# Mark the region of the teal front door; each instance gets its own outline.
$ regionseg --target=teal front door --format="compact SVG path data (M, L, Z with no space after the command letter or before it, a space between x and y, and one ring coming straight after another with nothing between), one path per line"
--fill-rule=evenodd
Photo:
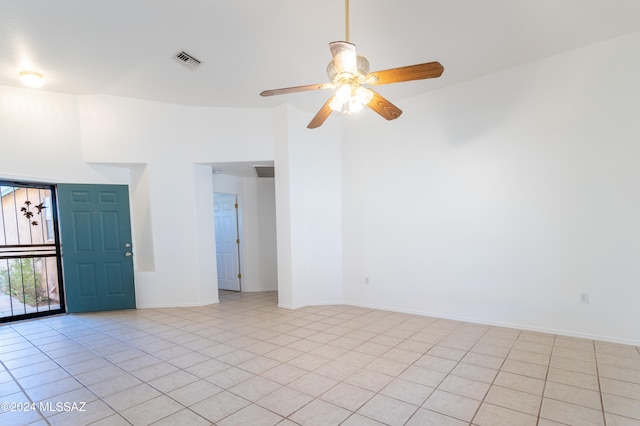
M131 309L136 307L134 286L128 185L59 184L57 185L65 292L67 311L71 313Z

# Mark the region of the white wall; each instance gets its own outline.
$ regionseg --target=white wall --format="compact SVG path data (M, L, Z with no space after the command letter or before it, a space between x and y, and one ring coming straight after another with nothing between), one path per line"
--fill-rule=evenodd
M105 183L127 183L129 178L128 170L121 167L106 167L88 164L83 161L81 138L79 123L77 97L2 86L0 92L0 177L42 182Z
M276 216L275 193L275 183L273 178L261 178L256 181L257 189L257 209L258 251L260 267L260 276L261 288L270 291L276 291L278 287L277 270L277 239Z
M137 245L135 249L134 264L135 270L141 272L153 272L155 269L155 258L153 248L153 228L152 207L150 201L150 187L149 174L146 165L131 165L131 172L130 195L130 207L132 219L132 228L133 240L137 243L145 242L146 249L137 250Z
M285 105L274 109L273 114L274 127L273 131L274 149L276 212L277 243L278 255L277 265L278 287L278 306L292 308L302 304L300 294L304 292L298 289L299 285L294 285L294 266L300 263L294 249L293 237L296 232L292 222L291 180L289 146L289 131L288 114L291 109L290 106Z
M310 130L305 127L313 116L296 110L289 106L283 106L275 111L275 156L278 260L279 306L294 308L307 305L342 303L344 299L342 277L342 221L341 144L339 120L328 120L320 129Z
M638 122L640 83L640 57L631 53L640 49L640 33L594 45L397 103L405 112L396 122L372 121L366 126L346 123L343 148L344 262L345 298L348 303L447 317L640 344L640 316L636 313L640 302L640 199L637 186L640 181L640 128ZM578 304L580 293L590 293L590 304Z

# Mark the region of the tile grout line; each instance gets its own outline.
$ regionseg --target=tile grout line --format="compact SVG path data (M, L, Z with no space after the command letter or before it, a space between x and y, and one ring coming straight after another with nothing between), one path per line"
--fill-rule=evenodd
M172 400L184 408L177 411L176 413L184 410L188 410L204 420L209 421L198 413L194 411L189 407L184 405L167 394L169 393L157 388L150 384L148 380L143 380L138 377L134 374L135 370L131 372L125 370L121 370L127 374L131 375L142 381L142 383L154 389L160 393L160 395L139 404L140 405L157 398L161 396L164 396ZM170 364L178 369L178 371L182 371L191 374L193 374L183 368L174 365L170 363L170 361L159 358L155 356L151 353L143 349L136 346L131 345L126 341L119 339L120 341L133 349L138 350L142 352L146 355L151 356L159 360L159 363L166 363ZM126 421L130 424L132 424L129 420L125 418L122 414L101 397L97 397L104 403L111 408L118 414ZM163 337L158 337L154 334L147 333L147 332L140 329L136 328L137 331L142 331L150 337L152 337L166 341L171 342ZM89 348L88 349L99 355L114 365L114 363L105 357ZM175 414L175 413L171 413L166 416L155 421L160 421L169 417ZM103 334L106 334L112 337L111 335L101 331L93 326L88 326L92 328ZM218 358L215 357L211 357L206 355L210 360ZM231 368L236 366L229 364L225 363ZM205 380L207 379L197 376L201 380ZM239 384L249 379L247 379L237 383ZM133 406L126 409L134 408L137 405ZM137 370L149 367L149 366L143 367ZM181 389L183 386L180 387L173 390ZM150 320L152 322L157 323L157 321ZM219 344L222 342L213 341ZM223 388L222 387L223 391L229 391ZM197 363L193 366L200 364L202 363ZM119 369L121 367L116 365ZM252 402L247 400L250 404ZM241 408L235 412L243 409ZM241 396L237 395L237 396L242 398ZM200 352L198 351L192 351L195 352ZM108 378L104 381L109 380ZM229 414L231 415L236 412ZM83 343L82 345L86 347ZM203 363L208 361L203 361ZM161 323L159 324L166 325Z
M414 366L418 359L422 358L422 356L427 355L431 349L436 346L446 338L450 333L446 334L448 335L441 337L437 342L433 344L429 343L431 345L429 349L422 353L420 357L411 363L406 366L401 372L396 375L393 379L397 379L403 373L407 370L412 366ZM436 390L437 386L436 385L433 389L425 399L407 419L405 423L409 422L421 408L422 406ZM372 399L374 397L380 394L380 391L378 391L369 399L358 408L359 409ZM417 331L413 333L408 337L405 338L401 341L403 342L407 340L412 336L414 336L420 332ZM421 331L423 330L433 323L438 322L435 320L430 323L421 329ZM357 409L353 414L345 419L345 421L352 416L357 413ZM391 348L392 349L396 348L402 342L400 342ZM454 330L462 326L464 324L460 323ZM388 384L381 389L382 391ZM367 416L363 417L371 418ZM441 380L438 385L442 382ZM382 334L381 332L378 336ZM401 402L406 402L405 400ZM379 357L378 358L382 357L382 355ZM388 351L384 353L388 353ZM364 369L366 367L360 369ZM375 421L377 420L371 419ZM371 339L367 340L370 341ZM415 352L418 353L420 352Z
M603 421L604 426L608 425L607 424L605 409L604 404L604 398L601 384L599 368L598 355L597 347L595 341L592 341L594 356L595 361L596 375L598 386L599 396Z
M21 391L29 401L30 403L35 404L35 403L14 375L12 371L5 365L4 361L0 360L0 364L10 376L15 384L19 387ZM45 421L47 425L51 425L48 420L39 409L35 411L37 411L41 418ZM19 334L33 345L30 340L29 340L17 330L16 330L11 327L13 330ZM38 347L34 346L42 353L45 354Z
M314 399L310 401L306 404L300 407L292 413L284 418L290 421L294 421L289 418L297 412L301 410L306 406L310 404L314 401L319 399L323 395L327 392L336 387L340 384L342 383L346 383L352 386L357 386L355 387L362 388L360 386L352 385L349 383L345 382L345 378L338 381L335 385L328 389L317 397L314 397L311 395ZM352 412L344 419L344 420L340 422L341 424L345 422L349 419L357 414L358 414L366 418L367 418L371 419L371 418L362 414L359 414L358 411L359 410L376 396L381 394L378 390L377 392L373 392L373 395L365 401L358 406L355 410L347 410ZM384 334L384 331L383 333L379 333L374 337L372 337L367 340L363 341L363 343L365 343L369 342L374 338ZM357 372L365 369L366 366L364 366L355 371L355 372L347 377L347 378L350 377ZM394 346L390 346L390 350L397 347L400 343L400 342ZM323 343L330 346L337 347L335 346L331 345L330 341L326 343ZM362 329L364 327L359 327L359 328L352 330L355 331ZM319 321L311 322L313 323L322 322L322 320L317 320ZM328 318L334 317L340 314L335 314ZM351 349L347 349L347 351L352 350L354 350L355 347ZM340 338L346 336L346 334L339 337L337 338ZM414 412L407 421L416 413ZM405 371L411 364L410 365L406 367L403 371ZM405 338L401 341L403 341L407 340L407 338ZM331 403L327 401L321 400L323 401L331 404ZM318 331L318 332L313 334L321 333L320 332L322 331ZM417 407L416 410L417 411L420 407ZM336 347L340 349L345 349L343 348L342 348ZM363 388L361 389L367 390L369 390L364 388ZM343 407L337 406L340 408L345 408ZM411 334L414 335L418 332ZM381 355L377 358L379 358L383 355ZM386 351L385 353L389 352L390 351ZM402 373L402 372L398 374L398 375ZM382 389L384 389L385 385ZM309 337L312 335L308 336ZM338 362L340 361L335 361ZM367 364L368 365L371 363Z
M111 409L120 417L131 424L127 419L122 416L120 412L113 407L106 401L90 389L89 386L79 380L76 374L74 374L47 353L38 348L39 350L53 362L72 377L85 389L91 393L99 400ZM96 351L86 344L77 340L77 338L54 328L50 324L46 324L50 329L62 335L67 339L72 341L98 356L99 359L103 359L115 367L119 368L121 370L126 374L132 374L132 373L123 369L118 365L115 364L104 355ZM67 316L81 326L93 329L95 332L115 338L94 326L79 320L71 315ZM147 352L129 344L128 342L116 338L122 344L141 351L148 355L153 356L153 355ZM20 334L32 344L34 343L28 337L21 333ZM146 380L142 382L153 388L153 386L148 384ZM69 365L73 365L81 363L86 361L81 361ZM110 379L101 380L95 383L96 384ZM165 394L161 390L154 388L163 394ZM51 397L59 396L63 394L58 394ZM156 358L161 362L164 361L158 358ZM104 420L102 419L97 419L96 421Z
M235 414L241 410L251 405L258 405L259 406L279 416L279 417L288 418L281 415L267 408L261 406L257 404L257 401L253 401L245 399L242 395L239 395L235 393L228 388L220 388L223 390L220 392L228 392L246 401L249 404L238 409L217 420L220 421ZM188 410L198 416L208 421L210 421L203 417L198 413L194 411L189 407L184 405L172 398L163 391L159 389L153 388L160 392L164 395L173 400L184 407L184 409ZM249 373L254 375L256 377L261 377L261 375L253 373L251 371L243 369L237 365L229 364L223 361L218 361L228 365L228 368L238 368ZM232 387L236 386L250 380L250 378L247 378L233 385ZM217 360L217 357L213 357L206 355L210 360ZM193 374L188 371L182 368L178 367L180 371L184 371L190 374ZM234 351L238 350L242 350L244 349L233 346L232 345ZM162 362L166 362L171 364L170 360L164 360L157 358ZM276 344L279 348L273 350L279 350L277 349L287 347L280 345ZM207 381L205 378L199 376L195 376L202 380ZM218 344L224 344L226 343L212 340ZM262 355L251 352L253 354L254 354L258 357ZM152 387L147 381L144 381L144 383ZM175 390L180 389L188 385L187 385L174 389ZM176 413L173 413L163 418L166 418ZM202 353L194 349L193 352ZM158 337L152 334L151 333L150 336ZM257 340L264 341L263 339L255 339ZM282 385L279 387L284 387L287 385ZM206 338L207 337L199 336L202 338ZM150 355L152 355L144 351L142 351ZM167 340L165 339L160 337L160 339ZM201 363L207 362L206 360ZM198 363L194 365L202 364ZM310 373L311 371L306 370ZM312 399L309 403L313 401ZM159 421L163 419L159 419Z
M317 397L306 393L301 391L298 391L312 398L310 401L297 408L296 410L286 416L283 416L269 409L258 404L256 402L263 398L263 397L255 401L251 401L247 400L249 403L249 406L253 404L265 409L268 411L273 413L284 419L288 420L295 423L294 421L290 419L290 417L310 404L315 401L318 400L321 395L327 392L335 387L339 384L343 382L344 381L340 381L337 383ZM233 412L228 414L222 418L216 421L221 421L233 415L243 409L247 407L245 406ZM270 351L264 354L265 355L266 355L271 352L284 348L289 347L276 344L279 348L272 351ZM224 391L226 391L231 393L241 398L246 400L245 398L244 398L240 395L234 393L228 389L224 388ZM293 336L287 332L282 333L299 339L295 341L299 341L304 339L297 336ZM301 377L303 377L310 373L314 373L312 372L316 370L311 370L301 369L307 372ZM313 321L307 324L307 325L323 321L321 320L316 320L318 321ZM288 384L283 385L277 384L281 385L279 389L286 387L288 388ZM356 411L352 411L352 412L345 420L352 416L355 412ZM297 330L298 329L306 326L295 326ZM267 371L269 371L278 367L273 367L272 369L266 370L266 371L262 373L263 374ZM243 383L248 380L249 380L249 378L245 380L238 383L239 384ZM255 374L254 376L257 377L261 377L261 374L259 375ZM289 360L290 361L297 358L298 356L295 357ZM261 341L266 341L262 339L261 339L257 339ZM306 354L310 352L305 352L302 354ZM323 318L323 319L330 318L330 317L325 317L327 318ZM281 362L281 364L286 364L283 362ZM298 379L294 379L292 382L296 380ZM313 334L320 333L318 332L317 332ZM332 315L331 318L332 317L336 315ZM343 407L335 406L341 408ZM254 374L250 372L249 370L249 373ZM288 360L286 363L288 364ZM330 404L332 403L326 402ZM283 323L286 324L288 323ZM342 337L344 336L339 336ZM303 355L298 355L301 356ZM243 370L246 371L248 370ZM292 389L295 390L297 389ZM334 405L336 404L331 404ZM347 410L350 411L352 410Z
M486 397L491 389L494 385L496 379L503 367L512 351L522 332L521 330L518 330L517 336L515 338L509 349L509 352L505 356L500 366L497 370L497 372L484 395L477 409L469 424L472 424L477 415L486 399ZM490 404L489 401L485 403Z
M549 359L546 372L542 391L540 404L538 410L538 417L535 425L539 425L541 417L542 406L544 402L545 394L550 370L554 352L557 340L557 335L554 336L551 353L549 355Z
M191 412L204 420L209 421L209 420L203 417L198 413L194 411L188 406L184 405L170 396L164 391L155 387L147 380L143 380L139 378L134 374L135 370L131 372L125 370L121 370L126 373L133 376L142 381L142 383L154 389L160 393L160 395L150 399L137 405L145 404L144 403L159 397L164 396L172 400L184 408L177 411L176 413L183 410L187 410ZM177 371L182 371L195 376L199 378L197 379L208 381L204 378L196 375L188 371L181 367L171 364L170 360L166 360L159 358L155 356L151 353L143 349L136 346L131 345L127 342L110 335L92 326L87 326L94 329L100 333L113 337L121 341L121 342L135 350L138 350L142 352L146 355L148 355L158 359L159 363L167 363L177 368ZM106 401L102 398L96 395L99 399L112 409L118 414L126 421L130 424L133 424L129 420L124 417L120 412L113 407ZM159 339L170 342L170 341L163 337L157 337L155 334L151 334L138 328L135 328L136 331L141 331L148 335L149 337L153 337ZM111 361L104 356L98 353L87 347L90 350L99 355L107 361L116 366L120 368ZM155 421L160 421L169 417L175 414L175 413L171 413L166 416ZM217 359L216 357L212 357L208 355L204 355L209 358L209 360ZM230 364L226 363L230 368L237 367ZM181 389L189 384L182 386L173 390ZM238 384L242 383L248 379L248 378L238 383ZM233 413L228 415L231 415L245 407L243 407ZM224 391L228 391L228 389L220 388ZM157 323L157 321L151 320L152 323ZM193 350L191 351L195 352L200 353L199 351ZM143 367L137 370L149 367L149 366ZM239 395L235 395L243 399L245 399ZM218 344L222 343L212 340ZM86 347L87 346L79 342L77 343L81 344ZM202 363L197 363L193 366L200 364ZM250 404L253 402L247 400ZM128 408L134 408L136 405ZM201 336L201 338L207 338L202 336ZM109 380L108 378L103 381ZM158 323L164 325L166 324ZM203 363L208 361L203 361Z
M329 402L325 401L319 398L324 394L337 386L342 383L346 383L350 385L352 384L345 382L345 379L340 379L335 385L328 389L317 397L310 395L313 399L306 404L300 407L292 413L285 417L285 419L292 421L289 417L293 415L297 412L301 410L306 406L310 404L314 401L319 399L330 404L335 405ZM372 396L365 401L359 406L354 410L347 410L352 412L340 423L346 422L350 418L357 414L358 414L366 418L372 419L369 417L358 413L358 409L359 410L376 396L378 395L387 396L380 394L380 391L375 391ZM430 349L437 345L440 342L445 339L448 335L447 336L443 336L438 342L433 344L429 343L431 346L427 351L427 352L423 352L421 356L426 355ZM389 350L396 348L398 345L406 340L411 336L413 336L420 332L417 331L413 333L408 337L404 338L403 337L402 341L393 346L391 346ZM384 332L380 332L375 336L372 337L367 340L361 341L364 343L370 342L374 338L384 334ZM415 363L415 361L410 364L401 372L397 374L395 378L396 378L410 367ZM350 377L357 372L366 369L366 365L357 370L346 378ZM420 408L420 406L417 406L415 412L406 420L409 421ZM351 332L354 332L362 329L364 326L359 327L355 329ZM322 322L322 320L318 320L312 322L306 325L315 323ZM341 338L351 333L350 332L336 338ZM326 317L329 318L334 317L341 314L335 314L330 317ZM356 352L365 354L366 355L370 355L367 353L356 351ZM324 343L327 345L332 346L330 342ZM347 350L348 351L353 351L356 346L355 347ZM431 321L429 325L430 325L438 320L433 320L435 321ZM307 369L308 373L307 374L315 371L316 370L308 371ZM460 327L463 324L459 324L456 328ZM421 329L421 330L429 326L427 325ZM318 331L314 334L320 333L322 331ZM335 347L341 349L346 349L342 348L334 346ZM381 390L388 385L387 383ZM352 385L357 387L360 388L360 386ZM337 406L338 407L344 409L343 407ZM378 358L382 357L381 354ZM363 388L365 390L369 390L364 388ZM428 395L426 399L424 400L428 399ZM400 402L405 402L404 400ZM405 322L409 320L403 321ZM396 324L394 327L398 325ZM390 351L386 351L386 353Z
M478 342L483 337L491 330L491 326L488 326L484 333L479 337L471 348L465 350L465 354L461 357L451 369L445 376L434 388L433 392L430 393L414 413L407 421L407 422L419 411L422 406L438 389L438 388L451 373L462 361L466 355L470 353L473 348ZM466 324L474 324L472 323L464 322L460 322L460 324L452 330L451 329L448 333L435 343L418 359L422 358L422 356L429 354L429 351L440 344L442 342L454 332ZM443 390L439 390L442 392L451 393ZM417 360L410 365L410 366L414 365ZM458 349L446 346L451 349ZM475 412L472 418L475 417ZM438 414L446 415L442 413ZM455 418L450 416L448 417Z
M77 382L86 390L95 396L97 400L100 400L122 418L130 424L120 413L108 404L100 397L96 394L86 385L79 380L76 374L74 374L47 353L48 352L43 351L38 347L39 350L61 369L63 370L73 378ZM96 352L84 344L79 342L74 338L52 327L47 322L43 321L47 327L53 331L62 335L67 339L71 340L97 355L101 358L115 366L112 362L107 359L102 355ZM65 314L65 317L68 317L86 327L86 325L76 320L72 315ZM21 333L32 345L36 346L28 337ZM47 417L43 416L48 425L51 425ZM67 392L63 392L62 394L57 394L50 397L53 398L63 394ZM90 327L100 333L105 334L92 327ZM98 421L111 416L108 416L95 421ZM70 365L77 364L75 363ZM25 390L25 394L27 394ZM54 415L50 417L56 416Z
M476 341L473 346L465 351L465 355L462 356L445 376L434 388L433 392L430 393L425 399L421 405L407 421L409 421L419 410L422 406L429 398L431 396L438 390L438 388L451 373L462 361L466 355L470 353L474 346L490 331L492 327L488 326L484 333ZM473 323L460 322L460 324L452 330L431 346L423 355L427 355L431 349L436 346L450 336L453 332L461 327L465 324L471 324ZM479 408L482 403L480 400L480 405L472 417L472 421L475 416ZM410 366L414 365L417 361L416 359ZM451 393L444 390L439 390L442 392ZM446 414L440 413L438 413L444 415ZM453 349L458 349L456 348L450 348ZM454 375L456 377L460 377L455 375ZM436 355L430 355L435 356ZM471 421L468 422L471 423ZM419 359L422 357L418 358ZM438 370L433 370L436 371Z

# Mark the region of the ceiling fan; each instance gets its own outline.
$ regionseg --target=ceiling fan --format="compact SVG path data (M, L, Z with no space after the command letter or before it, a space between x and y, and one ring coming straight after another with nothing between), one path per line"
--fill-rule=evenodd
M269 96L322 89L337 89L307 126L309 129L320 127L333 111L349 114L362 110L364 106L367 106L384 118L390 120L396 119L402 114L401 110L379 94L365 85L372 86L439 77L443 74L444 68L439 62L432 62L406 66L379 71L369 72L369 62L365 57L357 55L355 44L349 43L349 0L345 0L345 23L346 41L337 41L329 43L330 50L333 58L327 67L327 73L330 81L328 83L299 86L262 91L260 96Z

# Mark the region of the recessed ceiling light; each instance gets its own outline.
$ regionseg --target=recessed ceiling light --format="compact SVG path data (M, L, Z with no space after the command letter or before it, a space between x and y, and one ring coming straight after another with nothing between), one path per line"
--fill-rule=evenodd
M23 71L19 73L20 77L20 81L26 86L32 88L41 88L44 84L44 80L42 74L32 71Z

